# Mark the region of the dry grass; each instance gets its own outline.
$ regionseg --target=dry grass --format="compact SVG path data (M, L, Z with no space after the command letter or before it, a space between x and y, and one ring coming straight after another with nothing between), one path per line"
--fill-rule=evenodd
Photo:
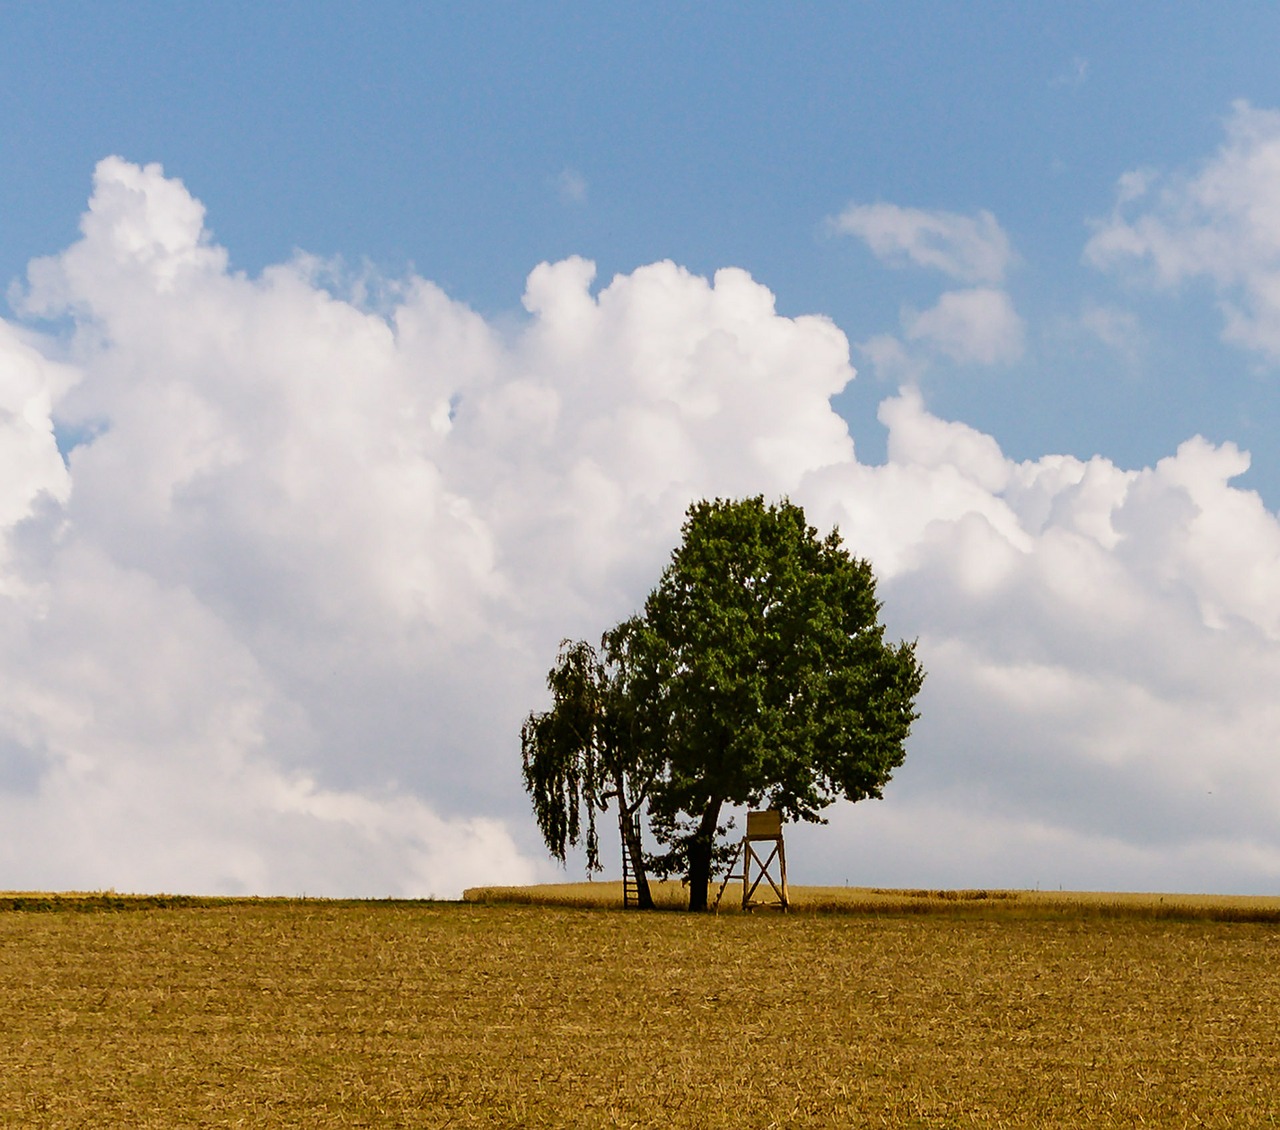
M116 897L44 903L0 913L0 1124L18 1126L859 1126L909 1127L1264 1126L1280 1122L1279 933L1272 924L1006 911L1024 900L871 894L908 904L949 903L955 912L697 916L505 905L200 900L152 907Z
M800 886L789 889L792 911L797 913L860 915L942 914L993 917L1056 916L1070 918L1106 917L1270 923L1280 924L1280 897L1104 892L1052 892L1005 890L894 890L871 888ZM482 887L466 890L464 900L481 903L609 909L622 906L621 882L584 882L523 887ZM678 881L652 884L655 901L660 909L679 909L687 905L688 891ZM718 913L740 914L741 882L728 885Z

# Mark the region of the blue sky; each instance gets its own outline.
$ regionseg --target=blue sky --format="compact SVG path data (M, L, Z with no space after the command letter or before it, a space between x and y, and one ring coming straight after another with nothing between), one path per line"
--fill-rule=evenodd
M445 890L451 849L485 863L473 879L543 875L507 747L563 634L595 635L643 599L691 498L716 491L790 493L877 565L891 628L920 638L932 676L909 763L876 816L840 818L814 853L896 844L871 882L1266 888L1280 878L1280 844L1255 806L1280 793L1271 692L1279 665L1280 216L1280 12L1266 4L669 5L641 11L590 5L0 3L0 339L9 450L0 445L0 598L11 602L4 655L19 688L0 700L0 798L12 826L37 827L99 796L81 843L0 857L0 884L367 892ZM144 819L118 799L138 783L185 818L185 862L157 870ZM187 796L174 747L212 769ZM248 794L258 806L260 834L228 814ZM299 863L320 842L332 859Z
M825 222L853 201L995 214L1020 259L1008 283L1029 330L1028 356L1018 365L931 373L929 403L995 434L1013 455L1102 452L1130 466L1152 461L1195 432L1249 446L1256 462L1246 482L1280 503L1280 468L1264 442L1277 421L1276 381L1254 373L1256 359L1222 347L1211 293L1192 284L1176 295L1131 294L1080 261L1090 221L1111 211L1118 177L1133 168L1189 169L1215 149L1233 100L1280 106L1274 51L1280 19L1269 5L1049 4L742 5L668 6L639 15L575 4L475 6L310 4L4 4L0 272L7 281L73 236L92 164L107 154L164 165L206 203L214 235L250 274L300 249L401 275L410 266L483 313L518 310L525 275L538 261L578 254L595 260L602 280L664 257L702 273L741 265L772 290L783 313L828 313L856 344L894 324L901 304L927 305L938 288L918 272L887 271L856 241L831 235ZM1087 300L1134 310L1149 338L1136 361L1062 332ZM865 363L847 401L864 409L882 395ZM873 455L882 433L854 412L855 438ZM565 191L565 178L582 186L582 200Z

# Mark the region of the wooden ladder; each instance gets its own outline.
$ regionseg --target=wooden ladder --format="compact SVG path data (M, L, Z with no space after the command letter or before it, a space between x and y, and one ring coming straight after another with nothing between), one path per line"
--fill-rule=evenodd
M639 886L632 862L627 840L626 823L629 817L624 813L619 813L619 821L622 855L623 893L624 908L639 907ZM638 838L640 834L640 824L638 814L630 817L633 834Z
M743 844L740 842L722 882L712 907L712 913L718 912L718 908L726 889L730 882L736 879L744 879L744 874L734 872L741 855Z

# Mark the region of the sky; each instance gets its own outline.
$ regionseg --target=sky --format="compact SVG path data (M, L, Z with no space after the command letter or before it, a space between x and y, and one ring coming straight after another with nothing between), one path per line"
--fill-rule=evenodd
M789 873L799 883L1274 893L1280 881L1280 462L1274 441L1280 408L1280 12L1263 4L670 5L639 11L584 5L0 3L0 827L0 888L452 897L467 885L579 878L550 864L519 782L519 722L548 703L544 679L562 637L593 638L640 606L676 544L685 507L700 497L788 496L874 566L890 635L915 640L928 675L905 762L878 801L832 806L828 825L788 829Z

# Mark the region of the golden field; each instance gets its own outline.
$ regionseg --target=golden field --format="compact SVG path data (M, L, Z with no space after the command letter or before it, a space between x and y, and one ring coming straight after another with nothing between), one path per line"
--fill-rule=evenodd
M790 888L790 911L800 914L851 914L856 915L936 913L1017 916L1111 917L1280 923L1280 897L1197 894L1171 895L1151 893L989 890L945 890L802 886ZM608 909L622 906L622 884L616 881L551 884L528 887L478 887L464 892L464 899L470 902ZM669 881L650 884L658 908L677 910L687 905L688 893L680 882ZM717 912L723 914L740 913L742 885L738 880L727 885ZM760 900L770 895L764 883L755 895ZM720 888L718 880L712 887L712 901ZM753 913L767 913L763 907Z
M588 905L615 900L617 886L593 883L568 906L570 887L472 893L469 903L365 902L0 895L0 1124L15 1126L656 1126L683 1127L856 1126L894 1127L1265 1126L1280 1123L1280 900L994 892L882 892L803 888L793 892L799 914L642 914ZM522 895L545 905L497 902Z

